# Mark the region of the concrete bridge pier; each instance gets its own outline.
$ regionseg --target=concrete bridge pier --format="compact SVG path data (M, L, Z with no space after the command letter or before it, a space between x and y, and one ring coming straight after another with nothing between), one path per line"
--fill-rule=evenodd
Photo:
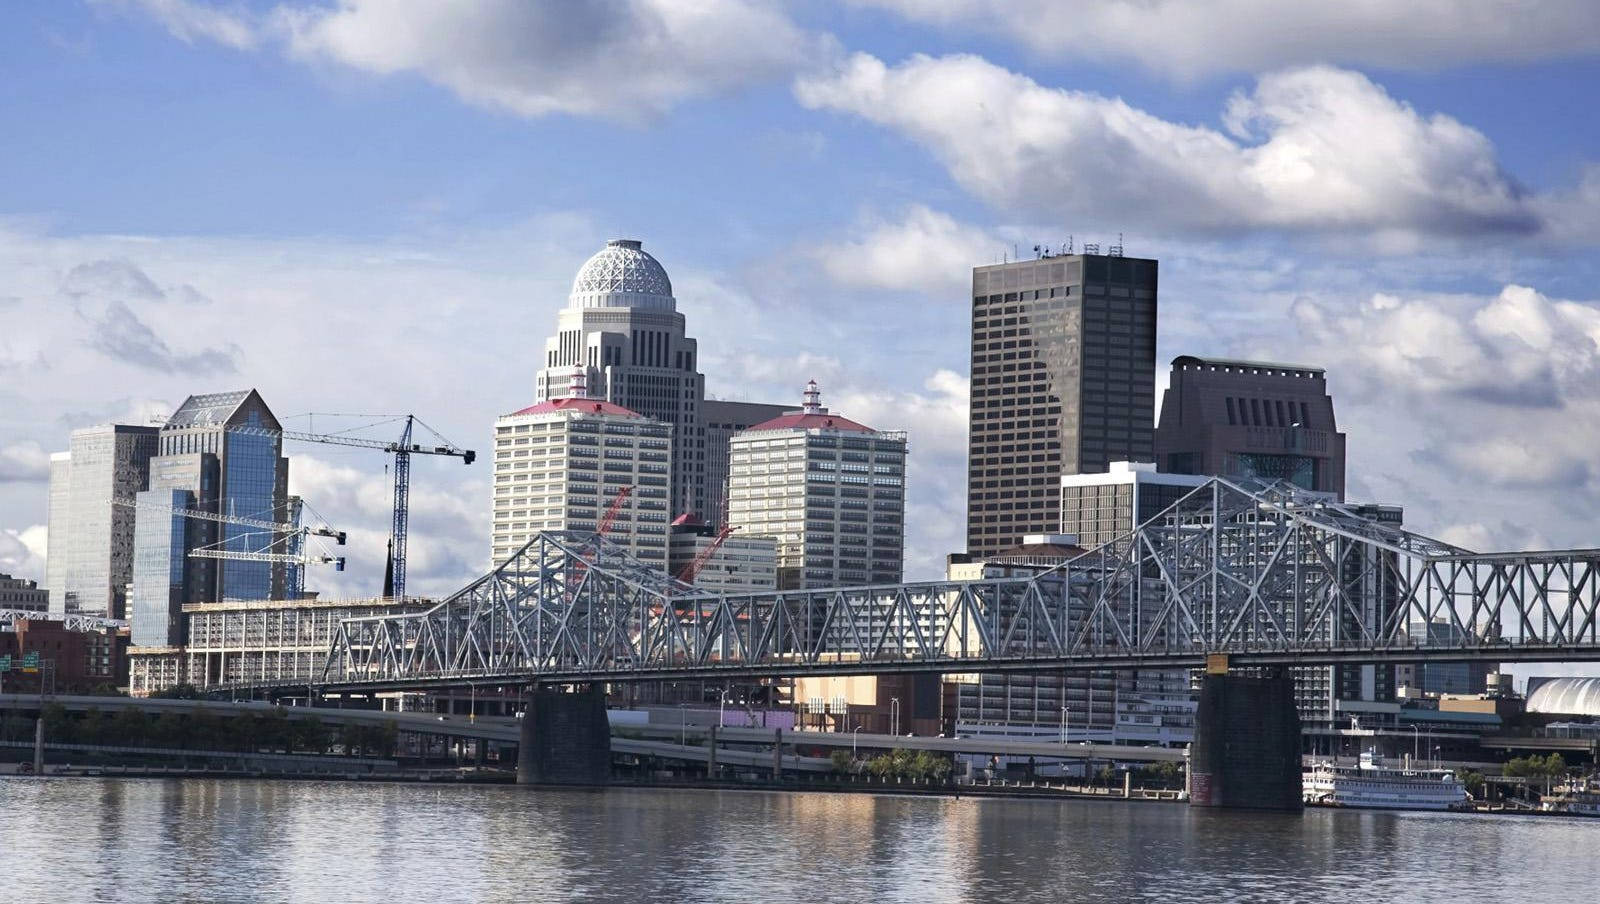
M1194 740L1190 749L1189 778L1190 806L1210 808L1300 810L1303 806L1299 719L1294 697L1293 679L1282 672L1263 677L1208 673L1203 679L1196 716Z
M611 769L610 731L603 690L592 685L580 690L565 693L555 688L535 686L527 695L528 705L522 718L517 763L517 784L595 786L609 784Z

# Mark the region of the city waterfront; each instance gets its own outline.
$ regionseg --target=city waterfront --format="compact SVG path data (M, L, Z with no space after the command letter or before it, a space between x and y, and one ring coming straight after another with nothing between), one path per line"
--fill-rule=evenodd
M190 780L0 779L0 865L11 900L108 901L736 901L769 900L909 902L1152 901L1470 901L1584 900L1592 893L1592 856L1600 847L1600 821L1319 810L1298 814L1200 811L1169 804L917 798L791 793L640 790L558 791L505 787Z

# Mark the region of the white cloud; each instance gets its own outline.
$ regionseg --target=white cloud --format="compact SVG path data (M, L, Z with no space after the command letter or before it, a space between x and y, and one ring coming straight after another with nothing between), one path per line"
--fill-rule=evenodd
M97 5L108 8L119 8L139 11L163 25L173 37L191 44L200 38L237 49L245 50L257 47L258 35L247 13L236 7L231 9L183 0L91 0Z
M1046 57L1064 59L1134 60L1151 70L1185 78L1220 72L1247 72L1308 63L1337 63L1409 70L1427 70L1492 62L1517 63L1591 55L1600 52L1600 6L1588 0L1352 0L1288 3L1277 0L1080 0L1069 5L1047 0L855 0L860 4L887 8L917 22L1001 34Z
M1425 115L1397 100L1360 73L1322 66L1262 75L1252 92L1235 94L1224 113L1230 132L1167 121L1114 99L1085 92L1050 88L974 56L913 57L893 68L867 54L857 54L831 74L802 76L795 84L796 98L809 108L849 113L898 131L930 150L963 188L996 207L1059 223L1063 218L1102 226L1221 233L1258 229L1376 234L1389 239L1422 235L1532 234L1543 227L1536 210L1499 166L1492 145L1484 135L1443 114Z
M839 285L861 288L924 292L932 290L958 297L970 286L970 266L996 258L1011 246L983 230L958 222L947 214L921 205L913 205L898 219L871 218L857 228L854 239L817 243L801 249L821 264L825 273Z
M36 581L42 586L44 582L47 532L45 525L37 524L20 529L0 528L0 572L19 578Z
M694 97L728 92L789 74L835 54L833 39L798 28L775 0L619 0L607 3L569 3L556 0L482 0L474 3L344 0L328 5L288 2L260 15L226 11L181 0L102 0L120 7L141 10L186 43L202 38L243 50L279 43L292 58L311 63L330 63L381 76L415 75L451 91L470 104L527 117L562 114L638 123L647 121Z

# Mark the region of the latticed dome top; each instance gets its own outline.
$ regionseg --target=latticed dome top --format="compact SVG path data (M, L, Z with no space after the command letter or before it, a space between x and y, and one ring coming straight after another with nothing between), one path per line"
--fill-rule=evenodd
M670 309L675 307L670 280L665 270L655 258L642 250L639 240L615 239L589 259L578 272L572 288L571 303L572 307L664 307Z

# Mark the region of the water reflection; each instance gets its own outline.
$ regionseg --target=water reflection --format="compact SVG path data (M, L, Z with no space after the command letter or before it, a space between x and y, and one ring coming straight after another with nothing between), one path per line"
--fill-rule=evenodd
M1160 804L636 790L560 792L494 787L228 781L0 779L0 862L6 899L21 901L495 901L802 901L949 902L1294 900L1327 902L1450 899L1452 903L1513 900L1533 893L1554 901L1592 898L1592 861L1600 849L1600 821L1316 811L1300 815L1201 812Z

